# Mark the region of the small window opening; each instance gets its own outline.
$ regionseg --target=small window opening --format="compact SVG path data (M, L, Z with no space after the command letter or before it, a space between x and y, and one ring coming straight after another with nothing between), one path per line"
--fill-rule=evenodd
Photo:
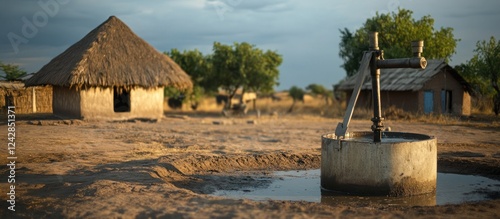
M129 91L122 88L120 88L114 87L113 91L114 101L114 112L130 112L130 93Z

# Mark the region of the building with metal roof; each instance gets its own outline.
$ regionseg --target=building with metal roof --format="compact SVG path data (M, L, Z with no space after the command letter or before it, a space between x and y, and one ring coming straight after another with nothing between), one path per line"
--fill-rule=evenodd
M390 107L395 107L409 112L443 114L470 115L471 100L470 93L470 85L459 75L457 71L442 60L428 60L427 68L423 69L400 68L390 69L381 69L380 84L382 109L386 109ZM372 90L371 78L366 78L362 86L362 90L358 98L357 107L371 108L372 104ZM338 85L336 90L346 92L348 100L351 95L356 82L357 74L342 82Z

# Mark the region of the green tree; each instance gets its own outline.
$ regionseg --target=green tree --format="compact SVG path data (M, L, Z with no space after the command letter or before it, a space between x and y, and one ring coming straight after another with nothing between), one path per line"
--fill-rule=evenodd
M244 91L249 90L253 92L268 95L274 93L274 86L279 85L278 78L279 80L279 71L278 67L282 64L282 57L277 52L273 51L269 51L263 52L259 49L254 49L252 53L252 61L255 65L252 72L247 75L248 82L243 88ZM254 98L253 105L253 109L256 109L256 101Z
M4 76L0 76L0 77L4 79L4 80L11 81L19 80L27 74L25 70L20 69L18 65L6 64L0 62L0 68L5 74Z
M290 113L292 112L295 105L297 101L304 101L304 98L305 92L303 89L296 86L292 86L289 90L288 92L290 97L292 97L293 101L291 106L288 111Z
M274 51L269 51L264 52L253 45L245 42L241 43L235 43L232 45L224 45L216 41L213 46L213 53L212 60L214 81L229 94L229 100L226 107L231 106L231 100L235 95L238 89L242 88L242 96L249 90L254 92L269 93L273 92L273 87L278 84L279 71L278 68L282 61L281 55Z
M178 91L174 89L170 88L165 88L165 94L170 95L177 96L186 93L187 99L191 101L195 105L197 105L201 97L206 93L217 92L217 87L213 81L212 70L211 57L203 55L198 49L181 52L175 48L170 50L169 52L163 52L170 57L190 76L193 83L193 89L189 91Z
M483 111L492 109L492 105L488 103L493 99L495 92L491 86L488 79L486 79L476 71L473 68L469 63L463 63L454 67L461 76L470 84L471 88L471 94L473 95L476 102L474 106L480 110Z
M459 65L456 65L454 68L458 73L460 75L471 85L471 90L474 95L483 93L482 90L484 82L484 81L480 79L475 76L475 72L472 71L470 66L467 64L463 63Z
M279 71L278 67L281 65L282 61L281 55L274 51L269 51L263 52L259 49L254 49L252 52L252 58L255 65L253 71L248 76L248 83L245 85L247 90L248 89L254 92L260 92L264 94L270 94L274 92L274 86L279 85L278 81L279 75Z
M333 96L333 92L327 89L322 85L316 84L315 83L308 85L306 88L306 90L310 92L315 96L321 96L324 98L326 105L329 105L329 101Z
M482 93L488 94L488 88L491 89L489 93L491 98L493 99L493 110L497 117L500 113L500 89L499 85L500 81L500 40L498 41L492 36L489 41L484 40L482 41L478 41L476 45L475 54L472 59L468 61L466 65L462 65L462 71L466 78L469 79L479 85ZM485 85L489 83L489 86Z
M453 32L453 28L447 27L442 27L438 30L434 30L434 19L428 15L423 17L419 21L412 18L413 11L405 9L398 9L397 13L393 12L390 14L377 14L373 17L368 19L361 28L352 32L346 28L340 31L341 37L339 55L345 63L341 65L346 71L348 78L357 72L360 64L359 62L362 58L363 52L369 49L369 33L375 31L379 32L379 48L384 51L385 58L403 58L412 56L410 42L416 40L424 40L424 47L423 56L429 59L445 59L447 62L455 52L456 43L460 40L454 38Z
M214 78L218 85L229 94L229 101L227 102L225 107L228 108L231 106L231 101L234 96L239 88L245 84L245 72L240 71L240 62L236 56L233 46L229 45L224 45L218 42L214 42L213 49L213 57L212 61L213 67Z

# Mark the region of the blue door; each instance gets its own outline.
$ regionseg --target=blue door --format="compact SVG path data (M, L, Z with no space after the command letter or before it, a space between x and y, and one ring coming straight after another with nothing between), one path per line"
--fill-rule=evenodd
M424 91L424 113L426 114L433 113L434 103L433 99L434 95L432 90L428 90L430 91Z

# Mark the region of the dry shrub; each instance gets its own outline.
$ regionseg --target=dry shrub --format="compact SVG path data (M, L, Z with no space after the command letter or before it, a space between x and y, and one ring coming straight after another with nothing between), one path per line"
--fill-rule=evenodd
M410 112L404 110L400 108L394 107L396 106L392 106L384 110L382 116L387 120L394 120L392 121L401 120L430 123L433 124L454 124L461 120L461 117L452 115L436 114L426 114ZM373 116L373 109L361 107L361 108L355 110L352 117L353 119L370 120Z
M373 116L373 110L368 108L362 107L355 107L355 109L352 116L353 119L368 120L372 118ZM346 108L343 109L342 118L345 114Z
M493 114L493 101L491 98L485 97L474 97L472 98L471 109L471 113L474 114L479 114L484 115Z
M461 117L452 115L442 114L435 114L432 113L428 114L419 114L411 121L415 121L422 122L431 124L448 125L452 125L457 124L462 122Z
M288 96L282 96L280 101L273 101L272 98L259 98L256 103L257 107L261 112L263 114L269 114L278 113L279 115L290 114L308 114L323 115L326 109L325 104L323 99L313 98L315 97L308 98L303 101L297 101L291 113L288 112L293 103L293 99ZM250 109L253 110L252 106Z
M168 106L168 101L168 97L164 99L164 104L163 102L164 107L164 111L175 112L192 112L196 111L207 112L221 112L223 107L222 105L217 105L215 97L205 97L200 100L196 109L197 110L193 110L191 107L192 103L189 101L184 101L182 105L181 109L173 109Z
M461 120L460 116L451 115L447 114L432 114L434 113L426 114L418 113L405 111L401 109L394 106L391 106L384 111L384 115L385 119L390 120L402 120L420 122L435 124L455 124Z
M342 102L334 100L327 105L322 97L312 97L303 102L297 102L291 114L288 111L293 102L292 98L284 93L279 93L280 101L273 100L271 97L259 97L256 102L256 107L260 112L260 116L285 116L289 115L298 116L320 116L330 118L343 118L346 110L346 101ZM432 124L446 124L451 125L470 121L477 122L476 120L481 120L480 122L488 121L488 126L491 126L490 122L495 122L500 125L500 117L495 119L491 112L488 114L479 114L469 117L463 117L452 115L412 113L393 106L383 110L382 116L387 120L400 120L429 123ZM181 110L176 110L179 112L209 113L218 116L224 107L221 105L217 105L214 97L206 97L201 99L196 112L190 108L190 103L185 103ZM359 106L355 108L352 118L362 120L370 120L373 116L373 109ZM249 116L257 114L253 107L253 102L248 102ZM176 111L169 108L165 101L165 111Z
M384 111L384 116L386 119L393 120L411 120L414 116L412 114L394 106L391 106Z
M286 94L282 93L279 93L280 100L274 100L270 97L259 97L256 102L256 109L259 110L262 116L269 115L275 116L276 115L305 115L322 116L331 118L342 117L345 112L345 104L334 100L330 101L328 105L325 102L324 98L320 97L312 97L310 96L303 101L298 101L295 105L291 113L288 112L294 100ZM196 111L191 109L189 101L184 103L181 109L177 110L170 109L167 103L168 99L165 99L164 106L165 111L192 112L208 112L219 113L223 110L223 105L217 105L214 97L203 97L200 101ZM247 105L250 114L255 113L253 102L249 102Z

